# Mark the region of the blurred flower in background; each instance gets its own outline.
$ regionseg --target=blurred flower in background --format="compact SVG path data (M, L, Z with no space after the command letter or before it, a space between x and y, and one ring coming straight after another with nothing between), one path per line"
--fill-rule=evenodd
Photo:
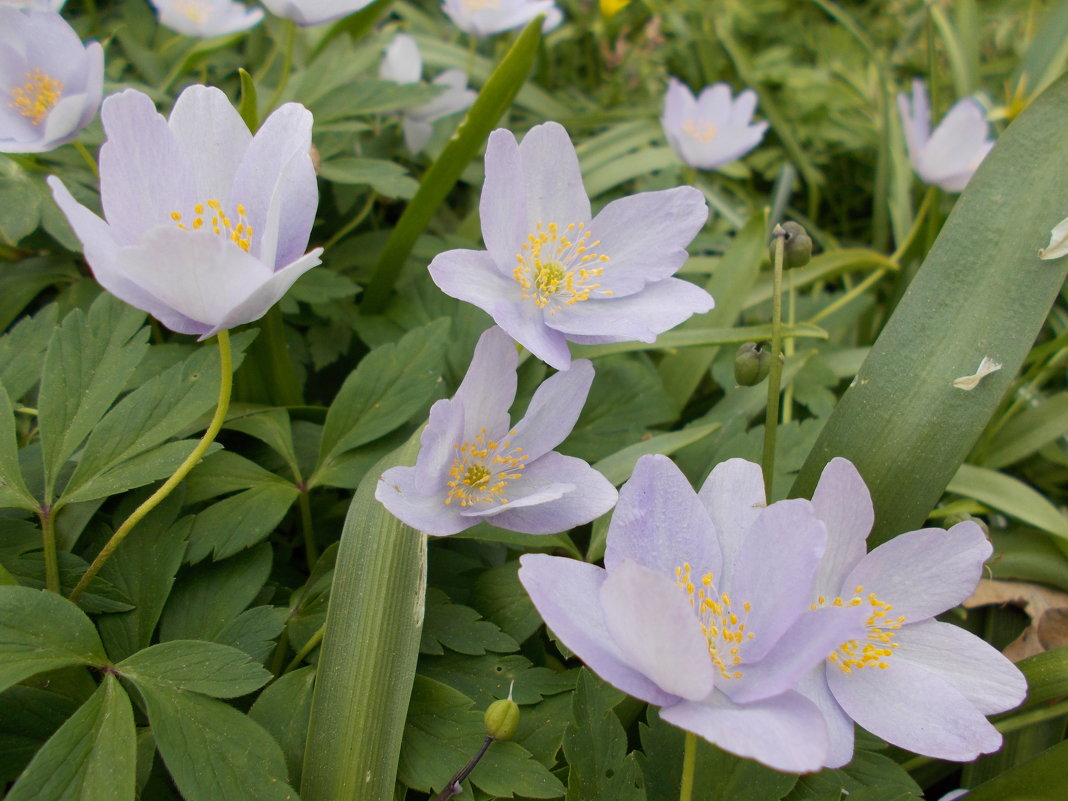
M402 121L405 143L413 155L423 149L431 138L435 121L467 109L474 101L477 93L467 88L467 76L460 68L445 70L433 79L432 85L446 87L444 91L428 103L404 110ZM408 34L398 34L387 49L380 70L380 78L402 84L419 83L422 73L422 60L416 41Z
M291 20L302 26L311 26L338 20L367 6L373 0L262 0L263 4L275 15Z
M10 99L0 103L0 152L17 153L33 153L49 151L72 140L94 117L100 104L103 88L103 49L96 41L84 46L72 27L58 14L49 10L21 9L0 4L0 93Z
M461 30L479 36L488 36L524 25L540 14L546 15L542 30L547 32L558 26L562 20L562 14L552 0L444 0L443 10Z
M757 101L756 93L750 89L744 90L733 100L728 84L720 83L706 87L696 99L686 85L677 79L670 78L661 122L670 144L682 161L695 168L709 170L723 166L743 156L759 144L768 126L766 122L750 124Z
M264 13L261 8L249 8L242 4L231 0L150 0L158 13L160 24L185 35L204 38L225 35L248 29L256 25L263 19Z
M975 171L994 145L993 139L989 138L989 124L983 107L973 98L962 99L953 106L932 133L929 103L924 83L914 79L911 102L905 93L898 94L898 104L904 130L909 157L916 172L926 184L937 186L948 192L962 192Z

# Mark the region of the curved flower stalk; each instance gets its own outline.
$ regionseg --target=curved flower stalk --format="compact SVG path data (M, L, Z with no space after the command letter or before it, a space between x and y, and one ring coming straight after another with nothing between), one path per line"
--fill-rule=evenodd
M973 98L962 99L953 106L932 133L929 104L925 87L922 81L914 79L911 103L904 93L898 94L898 104L904 129L909 157L916 172L926 184L937 186L948 192L962 192L975 171L995 144L989 136L989 124L982 106Z
M0 4L0 49L5 55L0 73L0 139L0 153L36 153L49 151L72 140L94 117L100 104L103 88L103 49L96 41L84 46L69 24L54 11L33 6L22 9Z
M507 414L516 394L518 357L514 341L496 326L481 335L466 376L452 399L435 402L421 440L421 448L414 467L393 467L382 474L374 496L395 516L407 525L434 536L452 535L484 521L511 531L533 534L557 533L591 521L611 509L618 496L612 484L584 461L552 451L572 431L586 398L595 372L587 359L575 363L573 370L550 377L536 390L524 418L513 426Z
M766 122L752 124L752 118L757 102L757 94L751 89L746 89L732 100L730 88L725 82L706 87L697 99L684 83L671 77L666 95L664 111L661 122L669 143L680 159L691 167L707 170L715 169L740 158L759 144L768 126Z
M828 756L828 736L820 709L794 689L798 679L820 662L835 645L864 631L858 610L832 606L812 611L808 604L827 534L808 500L786 500L765 507L759 466L735 458L716 467L698 495L668 457L653 455L641 457L629 482L623 487L609 529L604 569L575 560L539 554L521 556L519 577L543 619L561 641L607 682L640 699L659 706L661 718L740 756L752 758L778 770L797 772L818 770Z
M177 32L188 36L205 38L225 35L249 29L256 25L263 19L264 13L261 8L249 8L241 3L230 0L150 0L157 11L161 24Z
M262 0L263 4L275 15L292 21L303 27L316 25L341 19L369 5L373 0Z
M523 26L540 14L545 14L545 19L542 28L543 32L551 31L562 22L562 13L552 0L444 0L443 9L446 14L461 30L480 37L491 35Z
M870 494L855 467L847 459L835 458L825 467L811 502L828 531L828 541L816 585L816 607L844 603L866 611L866 636L841 643L825 662L804 680L800 689L820 706L827 720L832 745L826 766L838 767L849 762L853 748L853 721L893 745L936 758L966 762L1000 748L1002 736L984 717L1016 707L1026 695L1026 681L1018 669L993 647L957 626L935 620L935 616L963 602L975 589L992 548L979 526L969 520L946 530L931 528L905 533L865 554L865 542L874 519Z
M555 369L566 370L571 361L567 343L596 344L636 340L647 342L693 315L713 308L712 296L692 283L672 277L688 257L686 247L703 226L709 215L702 192L690 186L633 195L611 202L593 219L575 150L563 126L552 122L533 127L519 145L509 131L500 128L490 135L485 159L486 175L480 203L481 227L487 251L453 250L437 255L428 268L434 281L446 294L482 307L509 335Z
M304 254L318 201L317 185L309 154L312 116L304 107L290 102L271 114L254 137L222 92L212 87L192 86L179 96L168 121L157 113L149 97L132 89L105 99L102 114L107 139L100 153L101 196L106 222L76 201L58 178L48 178L56 200L84 246L86 258L100 284L122 300L153 315L170 330L206 338L222 330L258 319L282 296L299 276L320 262L321 247Z
M406 147L414 154L422 150L430 140L435 121L467 109L474 101L477 93L467 88L467 77L463 70L454 68L444 71L433 79L432 85L445 87L445 91L426 104L405 110L402 119L402 125ZM418 46L414 38L406 34L398 34L387 49L379 72L383 79L403 84L419 83L422 73L422 61Z

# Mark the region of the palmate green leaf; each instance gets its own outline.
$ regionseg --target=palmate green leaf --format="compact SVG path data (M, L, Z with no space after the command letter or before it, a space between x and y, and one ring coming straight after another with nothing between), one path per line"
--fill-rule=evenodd
M509 107L526 78L538 49L541 38L542 17L539 17L527 24L484 85L456 132L424 176L418 191L397 222L381 253L363 298L362 307L366 313L375 313L384 307L401 268L419 237L464 170L485 142L492 128Z
M256 438L271 448L282 457L295 477L300 474L289 414L285 409L265 409L234 417L234 406L231 406L232 412L224 427L244 433ZM202 462L198 469L206 464Z
M14 177L0 174L0 242L13 247L24 237L36 230L40 217L40 198L38 194L25 176Z
M968 464L962 464L946 488L948 492L975 499L989 506L1057 536L1062 546L1068 550L1068 518L1039 493L1019 480L1000 472Z
M43 256L5 264L0 279L0 329L6 329L27 306L44 290L55 285L72 283L80 277L72 261L56 256ZM38 379L40 372L40 358L32 360L33 380ZM55 316L57 309L49 304L36 315ZM43 352L47 345L48 339L47 335L42 339L37 340L33 347ZM6 368L1 374L7 383ZM20 327L24 321L32 318L25 317L16 327ZM16 387L9 384L13 393ZM4 357L0 355L0 362L4 362Z
M323 162L319 172L320 177L333 183L359 185L367 185L383 197L408 199L414 196L419 185L403 167L391 161L377 159L343 156Z
M216 561L229 557L265 539L278 525L301 493L294 485L278 477L270 485L251 488L217 502L196 515L185 558L188 563L195 563L211 555Z
M903 531L918 528L957 471L1013 381L1063 283L1068 265L1040 260L1036 251L1047 242L1049 230L1063 217L1064 189L1068 182L1068 129L1062 123L1068 108L1068 76L1052 86L1009 126L962 194L935 243L852 384L840 400L792 488L791 495L809 497L826 462L839 455L853 461L871 491L876 514L870 544L874 546ZM984 356L1004 365L969 392L952 385L955 379L973 373Z
M130 801L135 795L135 729L132 709L129 698L115 676L105 675L104 680L95 692L56 732L39 750L6 797L6 801Z
M448 685L472 699L480 707L485 707L495 699L506 697L511 690L513 699L520 704L537 703L545 696L566 692L573 688L576 677L574 672L558 672L545 667L536 667L523 655L489 653L482 656L470 656L447 652L440 656L425 655L420 659L419 674Z
M365 356L345 381L327 413L319 451L318 467L308 484L314 486L319 475L330 468L332 462L345 452L372 441L400 426L425 407L440 381L449 325L448 319L443 318L409 332L397 342L378 347Z
M138 685L150 683L161 688L167 687L177 691L195 692L217 698L233 698L244 695L263 686L272 676L260 665L252 661L246 653L230 647L211 642L188 640L173 640L151 646L132 655L114 666L119 674Z
M0 338L0 379L13 401L21 398L38 382L41 372L41 363L57 321L58 309L56 304L49 304L32 316L25 316Z
M462 654L481 655L488 651L499 652L515 652L520 647L514 639L501 631L493 622L483 619L476 610L464 605L453 603L444 592L432 587L427 590L427 601L420 645L420 654L443 655L445 647Z
M570 768L566 797L567 801L643 801L646 797L645 780L635 755L627 753L627 735L622 725L610 706L605 705L594 689L595 683L601 683L584 667L580 672L573 699L573 716L563 736L563 751ZM653 798L671 798L670 794Z
M249 717L269 732L282 748L292 784L298 784L307 736L316 669L310 665L283 675L264 689L259 695L249 711Z
M188 801L297 801L298 795L288 783L285 761L280 747L262 727L236 709L220 701L145 679L133 679L145 702L148 718L161 756L184 799Z
M74 665L103 665L106 661L104 650L92 621L75 604L52 592L11 585L0 587L0 691L38 673Z
M518 578L518 561L514 560L504 564L488 568L479 574L472 589L470 603L480 612L518 642L523 642L543 624L540 616Z
M788 801L815 801L831 795L836 798L866 797L872 801L906 801L923 798L921 788L898 763L884 755L858 749L850 763L843 768L835 770L825 770L801 777L793 791L787 797Z
M24 685L15 685L0 694L0 782L10 782L15 780L41 747L77 709L78 704L72 699L54 692Z
M86 314L77 309L69 314L55 331L45 356L38 403L40 438L44 462L45 502L52 503L54 486L58 470L82 443L104 415L146 352L149 330L142 327L145 314L106 294L101 294Z

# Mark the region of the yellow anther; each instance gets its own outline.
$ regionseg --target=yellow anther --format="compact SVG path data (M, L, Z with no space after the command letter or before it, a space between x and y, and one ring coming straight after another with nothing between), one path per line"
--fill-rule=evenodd
M12 100L8 105L23 116L28 118L33 125L39 125L62 97L63 83L45 73L39 67L25 74L26 81L23 85L12 88L11 92Z

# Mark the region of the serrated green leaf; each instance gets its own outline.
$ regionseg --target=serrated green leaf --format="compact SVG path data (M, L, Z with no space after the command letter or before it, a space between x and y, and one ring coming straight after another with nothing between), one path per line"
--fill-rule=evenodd
M49 304L32 316L23 317L5 334L0 338L0 380L14 400L21 398L40 380L42 359L56 325L58 310L56 304Z
M444 592L432 587L427 590L427 600L419 653L435 655L444 654L444 647L463 654L482 655L488 651L499 652L512 652L518 650L519 644L490 621L484 620L476 610L464 605L453 603Z
M217 562L258 543L272 532L301 493L296 487L277 476L276 481L270 486L249 489L215 503L196 515L190 536L186 557L186 562L195 563L211 555Z
M342 156L323 163L319 173L322 178L333 183L355 185L368 185L377 193L386 197L408 199L414 196L419 186L403 167L391 161L376 159Z
M55 593L18 586L0 586L0 691L38 673L72 665L101 665L107 662L103 647L91 621L76 605Z
M36 230L40 217L40 198L29 181L23 178L0 176L0 240L10 246L15 246L22 238Z
M315 486L317 474L329 467L332 461L343 453L378 438L403 424L424 407L439 383L449 324L448 319L441 319L409 332L397 342L377 347L364 357L356 369L345 381L327 413L319 452L318 467L308 484Z
M360 79L342 85L309 105L317 122L324 123L356 116L391 112L425 104L441 93L442 89L431 85L407 84L398 84L391 81Z
M128 801L134 796L135 780L135 729L132 709L129 698L115 677L107 674L99 688L40 749L6 797L7 801L37 801L42 798L51 801Z
M283 458L295 477L300 475L292 429L288 412L282 409L269 409L237 417L231 416L223 426L244 433L256 438L270 447ZM206 467L206 462L202 462L198 469ZM188 479L194 478L192 473Z
M249 717L267 730L282 747L292 784L299 784L301 765L305 748L315 676L315 667L308 666L285 674L265 688L259 695L249 711Z
M34 257L11 263L5 263L0 279L0 329L6 329L41 292L53 286L69 284L79 279L77 268L69 260L55 256ZM39 354L31 363L34 381L39 377L41 364ZM47 336L33 344L33 348L43 353L48 341ZM54 317L57 309L49 304L37 313ZM9 389L16 397L20 397L24 389L8 383ZM47 209L55 208L57 213L61 214L49 198ZM5 370L0 374L7 384L8 378Z
M447 653L441 656L425 656L420 660L419 674L454 688L473 700L481 707L486 706L495 699L506 697L511 689L513 699L520 704L537 703L544 696L572 690L576 678L573 672L562 673L542 667L534 667L530 661L518 654L505 655L491 654L480 656L469 656Z
M247 654L255 661L264 664L275 648L277 639L285 626L288 610L274 606L257 606L244 611L233 620L215 637L214 641L237 649Z
M140 687L148 683L161 688L200 693L217 698L235 698L256 690L270 680L271 674L243 652L231 647L211 642L188 640L173 640L151 646L128 657L114 667L119 673Z
M835 770L824 770L817 773L802 776L787 801L811 801L836 792L838 797L852 797L865 791L876 791L869 797L873 799L918 799L922 797L921 788L900 765L884 755L857 749L851 762L845 767Z
M298 795L288 783L284 757L279 746L263 728L234 708L214 699L149 682L136 684L145 702L150 725L161 755L185 801L297 801Z
M541 626L542 620L518 578L518 561L513 560L502 565L495 566L482 571L475 581L470 600L471 604L490 620L518 642L523 642Z

